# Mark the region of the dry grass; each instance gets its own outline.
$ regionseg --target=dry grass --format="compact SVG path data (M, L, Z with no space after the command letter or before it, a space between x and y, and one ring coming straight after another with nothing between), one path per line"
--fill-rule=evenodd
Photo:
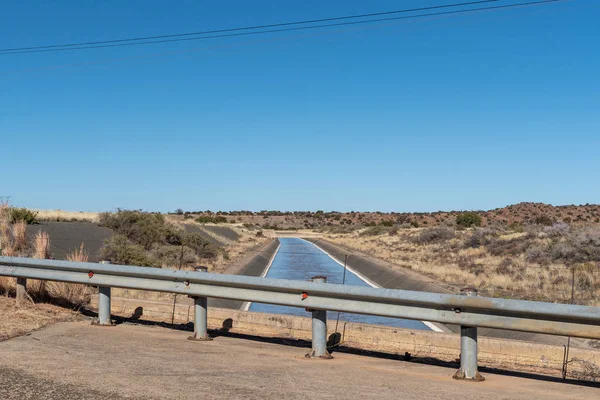
M85 285L61 282L42 281L30 279L27 280L27 292L31 298L38 302L49 302L59 304L71 308L77 309L89 303L91 295L91 288ZM34 237L33 250L33 257L43 259L51 258L49 247L50 245L50 236L45 232L40 232ZM15 293L16 289L16 281L14 278L0 277L0 293L8 296ZM79 261L84 262L88 261L89 256L82 243L80 248L67 255L67 259L71 261ZM20 234L20 224L13 224L12 236L14 236L15 226L18 226L16 231ZM13 245L9 251L13 252L15 247Z
M69 310L48 304L29 304L17 307L14 299L0 296L0 341L1 341L39 329L50 324L62 321L70 320L79 317Z
M424 244L415 243L415 237L420 234L421 229L401 231L396 235L360 236L360 232L338 235L327 235L326 239L332 242L350 247L371 256L391 262L400 269L407 268L458 288L473 285L483 295L499 297L558 302L566 303L570 302L572 271L563 264L555 263L543 265L528 262L525 253L494 256L483 246L473 248L464 246L464 242L474 231L457 231L455 238L440 243ZM596 266L577 265L575 279L575 302L581 304L600 306L600 272ZM499 240L508 241L525 237L521 232L498 236Z
M0 255L4 248L10 245L11 227L11 220L10 211L9 207L7 203L0 203Z
M51 257L50 248L50 239L48 233L41 231L39 231L34 238L34 252L33 257L40 259L47 259Z
M84 243L82 242L79 249L73 251L67 255L67 259L68 261L77 262L88 262L89 258L89 253L86 252L84 248Z
M32 210L38 213L36 218L40 221L84 221L96 223L99 221L99 213L95 212L81 212L65 211L56 209L58 210Z
M2 228L2 241L1 254L4 256L25 256L27 248L26 235L26 225L24 221L20 221L13 224L9 223Z

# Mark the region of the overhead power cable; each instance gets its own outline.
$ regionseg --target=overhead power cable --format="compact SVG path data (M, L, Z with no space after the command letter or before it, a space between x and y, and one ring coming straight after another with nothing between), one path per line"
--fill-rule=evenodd
M291 22L250 27L233 28L201 32L176 34L105 41L87 42L57 45L4 49L0 49L0 55L66 51L100 48L130 46L171 42L187 41L262 34L289 31L313 29L338 26L374 23L393 20L423 18L432 16L465 13L487 10L518 7L563 1L565 0L546 0L523 3L515 3L497 6L474 8L432 13L355 21L288 28L264 30L257 30L271 27L295 25L338 20L363 18L369 16L404 13L452 7L466 6L483 3L495 2L499 0L485 0L473 2L458 3L411 9L399 10L376 13L311 20ZM213 33L242 31L240 30L255 30L250 32L243 32L205 36L198 36ZM180 37L193 35L200 37ZM158 40L148 40L156 38L165 38Z
M236 36L257 35L275 32L305 30L328 27L360 25L366 26L370 24L374 26L376 22L387 22L392 23L420 19L424 19L439 16L450 16L463 14L497 10L541 5L566 1L567 0L542 0L523 3L514 3L497 6L483 7L449 11L380 19L361 21L356 21L332 24L302 27L265 31L239 33L235 34L195 38L185 38L179 40L189 40L208 39L216 37ZM187 49L155 53L150 53L139 55L131 55L123 57L92 61L83 62L78 64L65 64L27 69L22 69L8 72L33 71L34 70L63 68L68 67L93 65L111 62L130 60L179 54L192 51L197 51L205 49L196 47ZM0 57L4 54L20 54L18 53L4 53L0 52ZM242 42L236 44L239 45L247 44L251 42ZM147 42L133 44L147 44ZM277 40L282 39L280 36Z
M499 0L481 0L476 1L415 8L354 15L300 21L286 22L273 24L252 26L194 32L169 34L161 35L120 39L74 43L28 47L10 48L0 49L0 52L18 52L26 50L33 50L57 48L94 45L135 41L139 41L201 35L239 31L246 30L253 30L295 25L319 23L340 20L364 18L378 16L422 11L479 4L484 3L496 2Z

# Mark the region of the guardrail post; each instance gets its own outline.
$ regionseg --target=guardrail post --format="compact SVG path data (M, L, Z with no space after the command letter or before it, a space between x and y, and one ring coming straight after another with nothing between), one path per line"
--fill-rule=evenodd
M312 309L312 332L312 351L305 356L309 358L331 359L332 357L327 350L327 321L326 310L316 310ZM316 276L311 279L313 283L326 283L326 276Z
M16 278L16 302L17 306L19 306L25 303L27 296L27 289L26 291L27 283L27 279L25 278Z
M207 312L207 304L208 300L207 297L199 296L193 296L194 302L194 334L188 338L189 340L202 341L207 341L214 340L208 335ZM203 266L200 266L195 268L197 272L207 272L207 267Z
M107 326L112 326L111 315L111 287L98 286L98 320L94 325ZM100 261L100 264L110 264L110 261Z
M453 377L462 380L483 381L484 377L478 372L477 359L478 354L477 333L477 327L461 326L461 342L460 367ZM477 296L477 290L473 288L465 288L460 291L460 295L473 296Z

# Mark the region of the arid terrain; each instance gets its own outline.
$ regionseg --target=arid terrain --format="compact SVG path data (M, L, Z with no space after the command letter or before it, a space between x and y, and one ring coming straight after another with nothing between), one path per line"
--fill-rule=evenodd
M322 234L325 239L349 249L390 262L398 269L410 269L455 287L476 286L484 295L546 301L570 302L573 288L575 303L600 305L600 205L554 206L538 203L522 203L494 210L470 212L394 213L281 212L277 211L247 212L189 212L181 210L165 215L132 211L121 211L110 213L94 213L55 211L35 211L35 221L27 226L24 222L6 220L2 225L5 238L4 254L19 254L44 258L109 259L113 262L167 268L187 268L204 264L213 272L225 272L232 262L265 242L263 229L308 229ZM36 248L45 244L47 249Z
M204 211L188 211L178 210L175 214L182 218L191 219L201 218L213 221L217 219L222 222L244 224L263 228L286 229L304 229L335 230L374 225L410 225L414 227L428 227L440 225L454 224L457 216L465 211L451 211L403 213L393 212L389 213L377 212L371 212L301 211L287 212L266 210L258 212L244 211L218 212ZM595 204L555 206L542 203L521 203L486 211L473 211L482 218L482 226L497 225L526 224L540 222L547 223L564 222L570 224L600 224L600 205Z

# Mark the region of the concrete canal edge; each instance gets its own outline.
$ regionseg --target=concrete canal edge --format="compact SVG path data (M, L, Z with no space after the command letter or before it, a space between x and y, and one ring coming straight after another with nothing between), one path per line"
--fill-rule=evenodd
M226 270L225 272L231 274L260 277L261 276L265 276L279 248L280 244L278 239L272 239L260 249ZM209 307L240 309L246 307L246 302L232 300L216 299L209 299Z
M336 322L334 318L326 323L330 343L338 343L342 348L397 356L434 363L456 362L460 355L460 336L456 334L413 330L339 321L338 332L335 332ZM213 335L230 334L253 336L261 338L278 338L290 340L311 340L312 319L308 317L302 317L251 312L229 309L213 308L208 311L208 323ZM560 373L562 367L564 352L563 346L559 346L511 340L481 337L479 341L479 366L484 367L511 370L520 370L555 375ZM112 315L127 318L134 317L141 320L170 323L173 317L173 304L134 299L112 298ZM597 369L600 364L600 350L591 349L571 348L570 359L577 361L570 364L570 372L578 374L589 374L590 365ZM193 320L193 304L177 304L175 308L174 324L191 324ZM93 298L91 304L97 304L97 298Z

